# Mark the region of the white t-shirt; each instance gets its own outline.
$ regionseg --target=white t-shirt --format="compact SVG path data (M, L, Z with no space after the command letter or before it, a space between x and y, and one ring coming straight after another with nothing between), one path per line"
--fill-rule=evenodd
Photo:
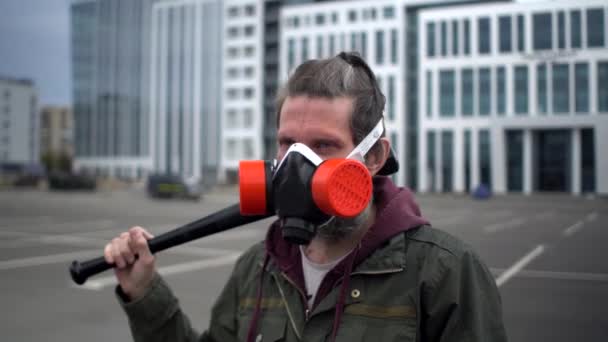
M311 261L305 254L304 247L300 247L304 279L308 296L308 307L311 308L313 304L320 285L326 274L345 258L349 253L331 262L323 264L319 264Z

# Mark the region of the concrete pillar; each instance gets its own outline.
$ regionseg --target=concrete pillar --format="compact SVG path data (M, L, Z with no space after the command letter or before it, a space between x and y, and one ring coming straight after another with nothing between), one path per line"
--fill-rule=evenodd
M571 145L572 149L571 168L571 190L572 194L577 195L581 194L581 132L579 128L575 128L571 130Z
M478 139L479 130L476 128L471 128L471 163L470 167L471 175L471 191L474 191L480 183L480 176L479 153L479 137Z
M465 191L464 186L464 133L462 129L458 128L453 131L454 137L453 152L453 167L454 191L461 193Z
M608 141L608 123L600 123L594 127L595 135L594 143L595 147L595 175L596 193L603 195L608 195L608 177L605 176L608 175L608 156L603 149L605 142Z
M443 192L443 186L442 167L443 169L442 160L442 130L438 129L435 134L435 179L434 183L436 192Z
M532 194L533 180L532 154L532 131L527 129L523 131L523 190L524 194Z

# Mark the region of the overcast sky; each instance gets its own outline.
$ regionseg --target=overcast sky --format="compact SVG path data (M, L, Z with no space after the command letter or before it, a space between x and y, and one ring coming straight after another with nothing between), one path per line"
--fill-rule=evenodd
M16 78L25 78L32 79L35 83L39 93L40 105L67 105L71 104L69 45L69 0L0 0L0 75Z

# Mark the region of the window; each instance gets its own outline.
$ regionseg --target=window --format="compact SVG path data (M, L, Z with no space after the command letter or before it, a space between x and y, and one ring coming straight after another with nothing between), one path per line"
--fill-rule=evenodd
M491 70L488 68L480 68L478 76L479 76L479 95L478 99L479 103L479 116L489 116L491 109L491 101L492 103L491 94Z
M237 17L239 15L239 11L238 7L234 6L233 6L229 8L228 9L228 16L231 17Z
M384 31L380 30L379 30L377 31L376 32L376 63L380 65L384 63L384 48L383 50Z
M229 79L233 79L238 77L238 68L236 68L232 67L227 69L227 76Z
M395 11L394 7L390 6L388 6L383 8L383 14L384 18L394 18L395 16Z
M238 90L234 88L231 88L227 89L227 95L228 99L236 99L238 96Z
M522 15L518 15L517 18L517 24L518 44L518 51L522 52L525 51L525 27L524 16Z
M454 86L454 71L450 70L441 70L440 73L440 92L439 96L440 102L440 115L446 117L450 117L454 116L455 99Z
M238 127L237 111L234 109L229 109L227 112L227 128L233 129Z
M329 49L330 53L332 56L336 55L335 37L333 34L329 36Z
M256 10L255 5L249 5L245 6L245 12L246 16L255 16L255 14Z
M473 95L474 87L473 70L469 68L462 70L461 78L462 86L462 94L461 111L463 116L473 116Z
M432 72L427 70L426 74L427 98L426 104L427 110L427 117L432 117L433 99L433 83Z
M604 12L602 8L592 9L587 9L587 47L602 47L604 44L604 32L605 28L604 17Z
M586 63L576 63L575 66L575 112L580 113L588 113L589 109L589 65Z
M511 52L512 48L512 41L511 32L512 28L511 21L511 16L500 16L499 19L499 51L502 53L507 53Z
M303 37L302 39L301 37L301 60L304 61L308 60L309 56L308 51L308 42L309 42L307 37Z
M239 31L238 27L229 27L228 30L228 37L233 38L238 37L239 33Z
M465 187L465 191L467 192L471 190L471 174L470 170L471 156L471 129L465 129L464 134L464 165Z
M243 111L243 124L245 128L252 128L253 124L253 110L250 108L245 108Z
M295 63L295 42L294 38L289 38L288 41L288 70L290 70L294 67Z
M333 22L334 24L338 22L338 14L337 12L333 12L331 16L332 20L332 24Z
M507 187L508 191L514 191L521 192L523 188L523 130L506 130L507 166Z
M353 51L358 51L357 43L358 39L358 34L355 32L351 32L351 37L350 41L351 45L350 50Z
M491 146L490 133L488 129L484 129L479 131L479 150L480 172L480 179L481 183L491 188L492 187L491 166Z
M254 89L252 88L244 88L243 92L244 98L249 99L253 97L254 95Z
M398 43L397 30L393 28L390 32L391 46L390 44L391 63L393 64L397 64L398 62L398 46L397 48Z
M395 116L395 87L394 76L390 75L388 79L388 111L388 115L390 121L394 120Z
M453 20L455 21L452 21L452 55L456 56L457 54L458 56L459 48L459 30L458 21Z
M427 173L430 179L430 185L429 190L436 191L435 184L435 144L435 132L430 130L427 133L427 143L428 147L427 156Z
M543 50L552 49L552 18L551 13L539 13L533 15L533 50Z
M452 177L453 171L453 131L441 131L441 141L442 175L442 187L444 192L451 192L453 189L453 181Z
M317 51L317 58L321 58L324 56L323 45L323 36L319 35L318 34L316 43Z
M514 69L514 88L515 114L528 114L528 66L515 66Z
M427 56L430 57L434 57L435 55L435 24L433 23L427 23Z
M254 67L250 66L244 68L244 75L247 77L253 77L254 75Z
M315 16L315 21L316 25L324 25L325 21L325 15L320 13Z
M571 48L580 48L582 40L581 25L581 14L580 10L574 10L570 12L571 40Z
M538 65L537 66L537 109L540 114L547 114L547 69L546 64L543 63Z
M588 128L586 129L581 129L581 192L595 192L595 180L596 176L595 167L595 151L596 147L594 133L594 128Z
M255 50L253 46L246 46L244 49L244 54L246 57L250 57L254 55L254 52Z
M357 12L354 10L350 10L348 13L348 17L350 22L355 22L357 19Z
M470 52L470 23L468 19L464 21L463 31L464 39L464 54L469 56Z
M234 58L239 56L239 51L237 47L229 47L227 53L229 57Z
M491 47L491 36L490 19L486 17L478 19L478 25L479 41L478 50L480 54L486 54L490 53Z
M441 51L441 55L446 57L447 53L447 23L443 20L440 25L441 32L440 33Z
M244 159L250 159L254 157L254 153L253 148L254 144L252 139L248 138L243 141L244 155L243 154Z
M367 32L363 31L362 33L361 31L361 50L362 56L366 61L367 57Z
M553 113L565 113L569 112L569 65L567 64L557 63L552 65L553 78L552 83Z
M565 49L565 16L563 11L559 11L561 12L558 12L558 49Z
M237 150L236 152L237 146L236 141L233 139L228 139L227 142L227 159L232 160L237 159Z
M608 62L598 62L597 95L598 93L598 112L608 112Z
M497 114L502 116L506 114L506 80L505 67L499 66L501 67L497 67L496 72L497 102Z

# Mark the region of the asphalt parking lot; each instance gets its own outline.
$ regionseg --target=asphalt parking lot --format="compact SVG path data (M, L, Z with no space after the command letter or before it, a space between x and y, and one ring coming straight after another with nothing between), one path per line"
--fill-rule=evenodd
M130 337L126 320L113 295L114 280L110 271L94 277L83 286L73 284L68 275L68 265L73 259L83 260L99 256L106 241L133 225L141 225L158 234L197 219L236 202L236 192L225 189L206 196L200 202L150 200L137 190L112 192L76 193L29 191L0 191L0 296L4 309L1 313L0 328L2 341L128 341ZM447 231L471 244L494 273L502 295L505 321L510 341L607 341L608 334L608 199L545 194L530 196L508 195L481 202L457 195L417 195L423 213L437 227ZM205 238L164 252L158 257L160 270L177 293L185 312L189 314L195 327L203 330L207 325L210 307L227 278L235 258L251 244L262 239L269 219Z

